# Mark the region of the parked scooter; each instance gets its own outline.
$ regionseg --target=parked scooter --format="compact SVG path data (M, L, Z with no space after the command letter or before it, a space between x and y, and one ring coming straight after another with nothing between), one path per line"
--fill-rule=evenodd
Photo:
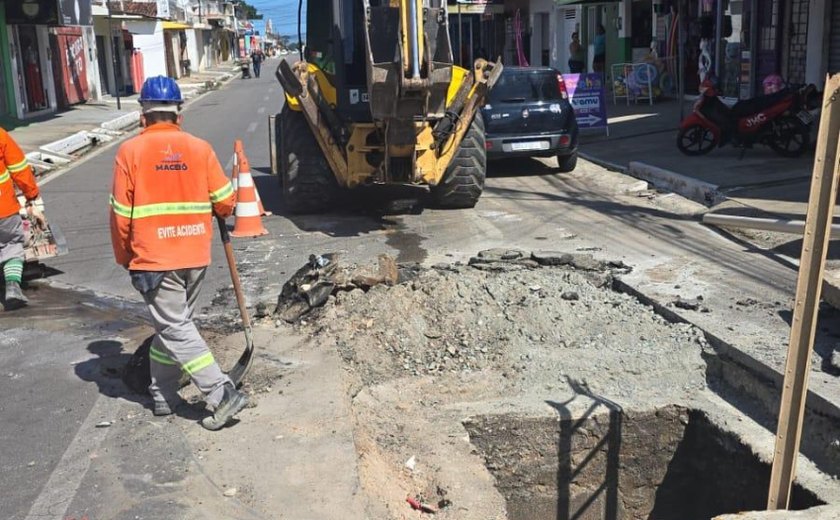
M814 84L795 90L784 88L775 93L737 102L731 108L721 100L712 82L706 80L701 87L701 92L690 114L681 122L676 145L686 155L695 156L709 153L716 147L730 143L742 149L742 154L756 143L767 145L779 155L785 157L798 157L804 153L810 142L810 129L815 118L810 111L817 93Z
M251 77L250 68L248 60L244 60L243 62L242 60L240 67L241 67L242 79L250 79Z

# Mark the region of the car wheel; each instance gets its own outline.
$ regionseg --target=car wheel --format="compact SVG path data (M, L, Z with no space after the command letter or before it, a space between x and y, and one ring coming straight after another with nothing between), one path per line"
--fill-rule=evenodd
M578 156L576 151L574 153L566 155L558 155L557 159L558 163L558 167L559 171L564 173L571 172L576 168L577 160Z

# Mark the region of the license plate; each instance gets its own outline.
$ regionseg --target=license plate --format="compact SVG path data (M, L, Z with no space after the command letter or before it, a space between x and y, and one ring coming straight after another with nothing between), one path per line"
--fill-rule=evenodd
M800 111L797 115L797 118L804 124L811 124L815 118L807 111L802 110L804 111Z
M528 142L521 142L511 143L511 151L524 151L541 150L545 150L549 148L549 141L530 141Z

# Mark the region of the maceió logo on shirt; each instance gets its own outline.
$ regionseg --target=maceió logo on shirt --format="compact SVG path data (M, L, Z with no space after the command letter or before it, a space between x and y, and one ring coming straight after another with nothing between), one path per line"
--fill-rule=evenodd
M155 165L155 171L184 171L188 170L188 165L183 161L181 152L173 152L171 145L170 143L165 150L160 150L164 156L161 161L161 162Z

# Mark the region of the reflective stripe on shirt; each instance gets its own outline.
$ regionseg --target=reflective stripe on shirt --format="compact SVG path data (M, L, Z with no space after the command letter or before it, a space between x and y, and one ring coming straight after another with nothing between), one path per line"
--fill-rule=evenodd
M2 183L7 182L11 180L11 177L8 171L4 171L3 173L0 173L0 183Z
M140 219L150 217L171 215L206 214L211 212L212 207L210 202L175 202L151 204L134 206L133 209L129 206L120 203L111 195L111 206L116 214L127 218Z
M13 164L7 165L8 170L13 173L16 173L25 169L29 166L28 163L26 159L25 159L15 164Z
M229 181L225 186L215 191L210 193L210 202L214 203L218 202L227 198L233 194L233 189L232 185Z

